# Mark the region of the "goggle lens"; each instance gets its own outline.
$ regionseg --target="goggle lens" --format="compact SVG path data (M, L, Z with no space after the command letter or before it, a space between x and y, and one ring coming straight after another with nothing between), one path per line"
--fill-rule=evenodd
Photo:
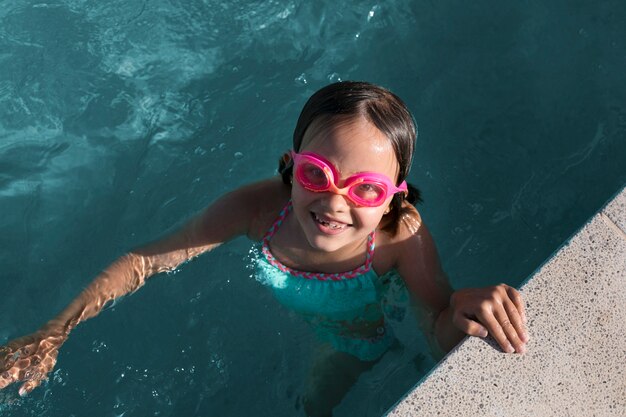
M373 182L362 182L351 187L349 191L350 195L355 199L370 203L381 201L385 199L387 194L385 187L380 184Z
M316 192L324 192L328 191L346 196L356 204L362 206L375 207L381 205L389 195L389 193L406 192L406 184L404 181L398 189L385 175L368 172L354 175L346 179L344 188L338 188L335 182L337 175L333 166L319 155L309 152L298 154L292 151L291 154L295 161L295 178L303 188Z
M321 166L307 161L299 165L297 169L297 176L304 187L319 191L326 190L329 186L331 181L327 174Z

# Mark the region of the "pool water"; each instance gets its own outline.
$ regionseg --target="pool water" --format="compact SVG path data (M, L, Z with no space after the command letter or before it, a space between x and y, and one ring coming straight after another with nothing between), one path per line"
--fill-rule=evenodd
M626 2L499 2L403 1L377 2L285 1L60 1L52 3L4 0L0 12L0 265L0 343L32 331L63 308L95 275L121 254L178 226L228 189L274 174L278 157L287 149L301 107L310 94L329 82L352 79L376 82L399 94L414 113L419 127L416 160L409 180L423 191L425 203L419 208L436 240L445 269L455 287L488 285L504 281L517 286L626 182ZM47 384L22 400L13 388L0 391L0 413L4 416L241 416L303 416L299 403L316 340L311 331L251 276L251 242L238 239L186 265L176 273L152 279L147 286L76 329L60 353L58 366ZM338 416L379 416L434 366L435 361L408 319L397 326L401 343L358 381L335 411Z

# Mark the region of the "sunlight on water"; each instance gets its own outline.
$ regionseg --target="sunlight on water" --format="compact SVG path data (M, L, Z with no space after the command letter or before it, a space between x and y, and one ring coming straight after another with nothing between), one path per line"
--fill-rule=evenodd
M275 174L278 157L291 146L291 137L300 109L310 94L327 83L360 78L384 85L402 97L414 113L420 133L410 180L423 191L425 203L418 207L435 238L450 279L456 287L522 281L626 181L623 165L626 155L625 42L626 6L602 1L573 7L566 2L510 4L397 1L338 3L334 1L255 0L219 2L211 0L105 1L63 0L55 3L7 0L0 9L0 231L2 241L0 294L7 294L0 310L0 343L32 331L65 306L106 265L131 248L154 239L182 223L221 194L242 184ZM100 317L78 327L59 354L59 364L47 383L28 397L20 398L16 388L0 391L0 413L4 416L268 415L273 417L303 415L301 404L311 360L319 341L299 316L281 307L250 269L259 252L242 238L153 281L137 293L109 306ZM407 293L396 287L385 311L400 342L356 383L335 413L344 416L379 416L435 365L416 319L406 312Z

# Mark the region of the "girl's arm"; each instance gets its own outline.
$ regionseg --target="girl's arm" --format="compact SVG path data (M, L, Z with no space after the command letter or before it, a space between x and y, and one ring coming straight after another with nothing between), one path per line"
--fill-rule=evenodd
M270 180L242 188L221 197L178 231L162 239L132 251L116 260L100 274L58 315L33 334L12 341L0 349L0 389L18 381L26 381L20 389L20 395L25 395L39 385L55 365L58 350L73 329L81 322L97 315L108 303L141 287L149 277L160 272L175 270L182 263L218 246L222 243L239 235L248 234L256 227L262 207L263 196L276 191L276 181Z
M237 236L247 234L251 223L256 216L257 206L253 197L259 184L255 184L232 192L218 199L180 229L163 238L133 250L119 258L94 279L88 287L62 312L44 326L62 328L69 332L79 323L96 315L109 303L120 297L137 290L152 276L161 272L171 272L183 263Z
M412 215L406 215L398 233L397 246L398 261L397 268L403 278L410 293L418 303L434 314L432 323L435 337L440 348L447 352L457 345L465 334L473 336L485 337L489 334L494 338L505 352L524 352L528 338L524 323L526 322L523 300L515 289L505 284L489 287L465 289L453 291L446 276L441 267L434 242L428 230L415 211Z

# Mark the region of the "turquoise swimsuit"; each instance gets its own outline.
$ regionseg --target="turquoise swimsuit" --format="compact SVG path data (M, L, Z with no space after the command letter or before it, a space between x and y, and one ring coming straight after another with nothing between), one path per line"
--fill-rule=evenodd
M391 285L400 286L401 280L395 269L379 277L371 266L375 247L375 231L368 236L368 244L365 263L354 270L342 273L314 273L295 270L284 265L274 258L269 249L269 242L291 210L291 201L283 209L274 223L264 236L262 243L262 254L256 259L256 276L259 281L271 288L279 301L284 305L298 313L311 324L321 340L330 343L336 350L351 354L365 361L371 361L380 357L391 345L395 339L390 328L386 323L382 305L388 306L386 313L392 311L397 317L398 309L394 310L387 297Z

